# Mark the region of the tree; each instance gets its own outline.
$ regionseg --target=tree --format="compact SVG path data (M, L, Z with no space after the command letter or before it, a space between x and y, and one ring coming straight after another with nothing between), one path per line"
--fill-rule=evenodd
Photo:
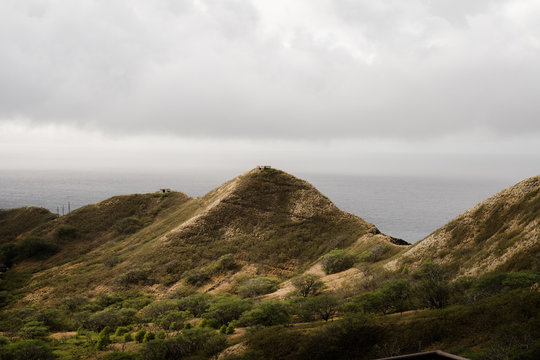
M305 297L318 294L324 287L324 283L320 280L320 276L313 274L309 273L307 274L301 275L291 280L292 283L295 288L300 296Z
M235 332L235 328L233 324L234 323L230 323L226 329L225 334L228 335L233 334Z
M290 323L290 315L283 303L275 300L270 300L260 304L257 308L244 313L239 320L240 324L247 325L257 325L270 326Z
M248 301L240 299L228 294L225 294L217 297L211 301L210 305L207 311L203 314L203 318L214 321L218 327L222 325L238 319L243 313L251 308L251 303Z
M111 343L110 336L110 331L111 333L110 327L106 326L98 335L98 339L97 341L96 348L99 350L104 350Z
M115 336L121 336L128 332L129 331L127 327L121 326L117 328L115 332Z
M153 332L149 331L144 335L143 342L144 343L146 343L155 339L155 334Z
M443 308L447 304L450 297L450 287L446 271L438 264L429 259L423 263L419 269L415 271L412 275L416 282L416 291L419 298L426 306L434 308Z
M336 297L332 294L323 294L308 298L305 305L315 314L319 316L323 320L327 321L333 317L334 317L337 312L338 308L338 301Z
M129 342L133 341L133 339L130 333L128 332L123 335L123 341L125 342Z
M137 331L134 337L135 341L139 343L142 343L146 332L144 329L139 329L141 330Z

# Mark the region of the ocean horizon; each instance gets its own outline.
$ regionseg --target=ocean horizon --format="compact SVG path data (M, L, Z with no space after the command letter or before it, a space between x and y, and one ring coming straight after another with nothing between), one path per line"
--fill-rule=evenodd
M311 183L341 209L359 216L378 227L383 233L415 243L481 201L516 182L508 179L481 179L403 176L339 175L299 173L295 175ZM127 173L67 171L0 171L0 210L28 206L39 206L61 215L68 212L68 206L72 211L83 206L101 201L116 195L154 192L161 188L168 188L183 192L192 197L199 197L234 177L210 172L164 173Z

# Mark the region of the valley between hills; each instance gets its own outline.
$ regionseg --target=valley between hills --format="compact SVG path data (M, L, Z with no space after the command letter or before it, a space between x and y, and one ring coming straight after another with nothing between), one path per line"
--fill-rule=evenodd
M0 360L31 359L229 359L374 359L439 349L471 359L540 359L540 176L528 178L478 204L414 245L381 233L375 225L340 209L308 182L272 168L250 170L197 199L177 191L116 196L59 217L45 209L30 207L0 211Z

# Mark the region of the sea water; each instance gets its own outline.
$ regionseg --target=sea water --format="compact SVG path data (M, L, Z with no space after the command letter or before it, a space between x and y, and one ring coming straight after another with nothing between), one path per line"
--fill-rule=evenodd
M512 180L494 179L451 179L431 177L371 176L304 174L295 174L311 183L334 202L341 209L357 215L374 224L384 233L413 243L423 238L455 217L486 198L513 184ZM95 203L115 195L153 192L163 187L184 192L193 197L201 196L233 177L211 172L196 172L168 174L147 173L63 172L59 171L0 171L0 210L32 205L45 207L53 212L67 213L69 204L71 211L85 205Z

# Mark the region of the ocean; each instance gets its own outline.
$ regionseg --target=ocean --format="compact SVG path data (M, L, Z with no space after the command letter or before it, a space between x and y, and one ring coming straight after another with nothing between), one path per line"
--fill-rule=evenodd
M310 182L335 203L341 209L357 215L374 224L384 233L414 243L426 236L455 217L486 198L507 187L513 185L514 181L501 179L451 179L431 177L372 176L307 174L294 174ZM209 172L168 174L116 173L93 172L27 171L0 171L0 210L32 205L45 207L53 212L67 212L69 203L71 210L106 199L112 196L123 194L152 192L164 187L180 191L195 197L201 196L233 177Z

